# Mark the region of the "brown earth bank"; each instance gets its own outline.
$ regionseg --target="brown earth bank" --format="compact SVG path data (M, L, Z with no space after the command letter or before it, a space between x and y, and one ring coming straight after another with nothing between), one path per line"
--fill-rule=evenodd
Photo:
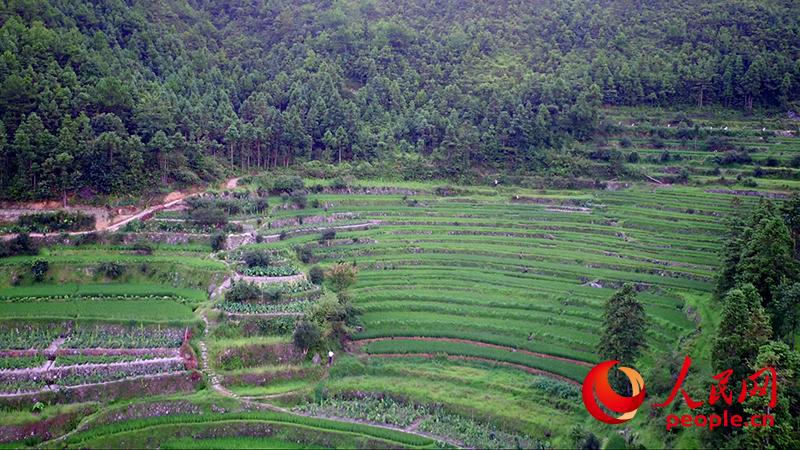
M195 440L200 440L230 437L267 437L274 436L306 446L326 448L355 448L376 449L393 448L390 443L354 434L346 435L354 441L344 438L340 432L327 432L316 428L313 433L308 432L308 428L301 425L297 425L249 420L238 420L234 420L215 423L207 422L195 424L189 423L182 423L171 428L171 438L178 438L189 437ZM165 442L163 436L157 436L146 433L131 433L121 436L114 436L113 446L119 448L157 448Z
M0 443L5 443L21 441L28 439L46 441L62 435L75 428L75 427L82 418L95 412L98 408L94 405L87 405L76 410L60 414L44 419L17 424L0 424Z
M223 376L223 384L228 386L245 385L249 385L262 386L270 384L277 381L282 381L296 379L303 379L320 374L322 372L318 366L314 368L309 368L291 369L272 371L258 371L232 375L227 375Z
M790 194L785 192L771 192L751 190L744 190L722 189L708 189L704 192L710 193L725 194L729 195L742 196L754 196L767 198L772 199L786 199L790 197Z
M224 370L232 370L243 368L274 364L286 364L296 362L302 359L303 354L290 343L276 343L274 344L252 344L243 346L226 348L214 356L218 366Z
M62 202L54 201L30 202L26 203L6 202L0 203L0 222L9 220L5 216L14 217L10 220L15 220L19 215L38 212L45 212L65 209L69 211L78 211L96 217L96 225L95 230L65 233L71 235L85 234L95 231L116 231L126 224L137 219L147 219L157 212L173 207L187 198L198 195L208 189L208 186L194 186L186 189L173 191L161 197L157 197L153 200L144 200L139 207L122 207L116 208L85 205L71 205L64 209ZM234 189L238 184L238 177L221 182L220 186L227 188L232 185ZM38 236L40 233L32 233L32 236ZM10 212L18 211L16 215Z
M196 371L183 371L166 374L149 375L115 381L60 388L53 390L47 389L32 393L12 394L0 394L0 405L21 409L26 409L38 401L49 404L64 403L76 403L94 401L108 402L120 399L173 394L181 392L195 392L202 384L202 375Z

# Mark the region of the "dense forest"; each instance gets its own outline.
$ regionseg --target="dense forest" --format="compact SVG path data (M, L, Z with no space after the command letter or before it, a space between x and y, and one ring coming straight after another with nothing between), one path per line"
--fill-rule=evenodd
M477 169L554 172L565 166L564 160L581 156L572 149L603 132L601 105L720 105L749 111L755 108L794 108L800 93L800 4L792 1L725 1L669 0L661 2L563 0L474 2L411 0L384 1L206 0L3 0L0 5L0 198L21 200L60 197L73 192L85 196L136 192L168 183L190 184L217 179L226 171L283 166L310 160L374 167L407 178L455 177Z

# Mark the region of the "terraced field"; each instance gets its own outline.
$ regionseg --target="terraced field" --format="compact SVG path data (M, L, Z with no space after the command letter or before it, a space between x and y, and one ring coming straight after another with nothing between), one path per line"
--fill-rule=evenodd
M305 179L307 207L299 208L287 195L265 194L272 175L244 178L237 189L208 192L197 204L229 210L225 226L197 225L195 206L180 205L129 225L122 233L86 243L55 236L38 255L0 258L0 400L12 409L2 414L13 420L36 399L45 398L45 411L72 420L64 429L68 446L186 446L188 435L197 438L196 446L249 448L265 442L272 446L475 447L562 447L571 445L570 432L576 425L608 438L614 432L590 419L580 403L579 384L595 361L604 302L624 283L634 283L647 314L647 350L637 368L654 380L677 348L697 354L697 371L707 370L707 332L716 326L711 295L726 218L766 197L782 199L795 184L793 168L752 180L759 162L724 166L725 181L710 173L719 167L703 142L663 139L671 154L680 156L693 181L686 185L661 182L675 171L658 156L663 144L652 140L674 123L670 114L654 111L631 127L630 110L626 121L609 140L623 152L639 152L644 158L629 166L655 179L651 182L609 182L606 189L543 189L498 182L483 186L447 186L429 183ZM357 325L345 327L342 342L332 338L310 349L299 349L292 336L298 323L321 317L332 337L339 296L330 279L323 283L312 277L313 268L328 269L342 263L357 268L357 281L344 295L357 310ZM767 137L747 121L733 123L723 133L727 141L788 166L800 148L790 136ZM650 447L689 445L694 437L663 436L642 413L630 423L640 431L634 442ZM136 397L154 397L153 415L132 414L116 425L102 419L119 408L148 409ZM83 405L95 412L78 421L64 404ZM196 406L166 408L188 394ZM216 252L211 249L215 234L228 237ZM59 436L41 430L34 434L45 441ZM33 269L43 260L49 264L38 278ZM48 414L23 420L40 423ZM336 351L330 366L327 351ZM702 127L721 127L707 120ZM782 128L781 120L766 125Z
M358 281L352 292L364 329L353 336L352 350L370 357L359 361L358 377L344 373L325 384L345 395L349 392L376 392L430 402L432 392L454 390L460 379L444 380L435 376L445 356L451 364L496 365L504 371L517 370L573 384L581 381L596 358L596 348L603 303L624 282L636 283L648 315L648 343L652 349L667 348L694 331L700 318L695 305L709 301L725 214L731 213L732 196L689 187L640 185L617 191L535 191L498 188L442 197L423 189L412 195L321 194L317 198L328 207L325 214L352 213L371 225L367 230L337 231L335 240L322 246L316 242L317 236L296 236L277 243L253 244L245 248L277 249L288 245L312 247L315 262L325 265L340 261L355 262L359 268ZM527 414L516 420L519 431L549 443L546 436L567 434L568 424L556 424L544 415ZM362 375L385 367L382 360L397 361L412 360L417 381ZM492 402L475 402L468 409L493 420L505 409ZM456 403L455 398L436 398L445 403ZM534 401L518 400L534 409ZM744 204L756 201L745 197ZM278 213L290 217L292 211Z

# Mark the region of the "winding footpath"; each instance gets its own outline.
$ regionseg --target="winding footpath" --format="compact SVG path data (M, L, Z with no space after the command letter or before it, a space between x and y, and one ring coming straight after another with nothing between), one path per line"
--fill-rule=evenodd
M72 236L79 236L102 231L115 232L119 230L127 224L131 222L142 218L146 216L179 204L188 198L202 194L206 190L201 190L194 192L174 191L167 195L161 203L141 210L119 221L103 226L96 226L93 230L77 231L62 233L29 233L29 236L37 238L64 234ZM241 177L236 177L225 181L220 185L228 189L232 189L236 188ZM5 240L12 239L18 235L17 233L11 233L0 236L0 240ZM36 212L47 212L59 210L64 208L56 208L52 209L43 209ZM81 210L81 206L77 206L72 209Z

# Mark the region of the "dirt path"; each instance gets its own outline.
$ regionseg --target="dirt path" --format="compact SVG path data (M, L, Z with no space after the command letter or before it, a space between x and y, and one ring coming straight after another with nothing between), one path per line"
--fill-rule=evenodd
M412 431L416 430L424 419L423 417L419 417L421 418L417 418L414 422L404 429L406 431Z
M149 214L153 214L157 212L175 205L188 198L199 194L197 193L184 193L179 191L175 191L167 195L162 203L145 209L118 222L112 224L105 228L105 231L113 232L118 230L126 224L143 217Z
M240 280L257 284L291 283L301 281L307 279L304 273L296 274L296 275L271 277L267 276L248 276L236 274L234 277L234 281L238 281Z
M531 351L477 341L469 340L465 339L449 338L421 337L397 337L393 338L389 337L387 338L375 338L352 341L350 345L355 345L359 348L371 342L385 341L390 340L401 341L405 340L410 341L417 341L440 342L460 343L472 345L480 347L491 348L524 354L535 357L559 361L586 367L591 367L594 365L588 362Z
M238 187L238 183L241 178L242 177L237 177L239 178L233 178L228 180L223 184L226 190L227 189L234 189Z
M87 234L99 231L115 232L125 225L133 221L148 215L173 206L190 197L196 196L205 191L205 189L194 188L184 191L173 191L166 195L159 204L144 209L130 215L118 216L118 220L114 222L103 220L98 220L94 230L67 232L67 235L75 236ZM78 205L68 208L69 210L86 212L97 208L87 206ZM223 182L223 186L238 186L238 182L239 178L234 178ZM30 237L45 237L46 233L30 233ZM59 206L51 209L41 209L41 212L53 211L63 209ZM8 234L1 236L4 239L12 239L17 234ZM63 234L61 233L47 233L50 235Z
M210 323L208 319L205 311L202 311L201 317L205 325L203 338L198 342L198 346L200 349L201 371L206 374L212 388L221 395L231 398L240 399L239 396L229 390L222 385L220 381L220 377L213 370L210 364L210 360L207 346L205 341L208 337L210 327Z
M571 384L579 386L582 384L577 381L551 372L533 368L519 364L500 361L487 358L467 356L451 355L445 356L449 360L477 361L505 366L521 370L531 374L543 376L559 380ZM407 354L393 353L382 353L378 354L369 354L370 357L383 358L422 358L431 359L441 356L436 354L426 353L411 353Z
M305 315L305 313L297 312L288 312L266 313L234 313L224 312L225 316L234 318L238 317L263 318L290 317L300 317Z

